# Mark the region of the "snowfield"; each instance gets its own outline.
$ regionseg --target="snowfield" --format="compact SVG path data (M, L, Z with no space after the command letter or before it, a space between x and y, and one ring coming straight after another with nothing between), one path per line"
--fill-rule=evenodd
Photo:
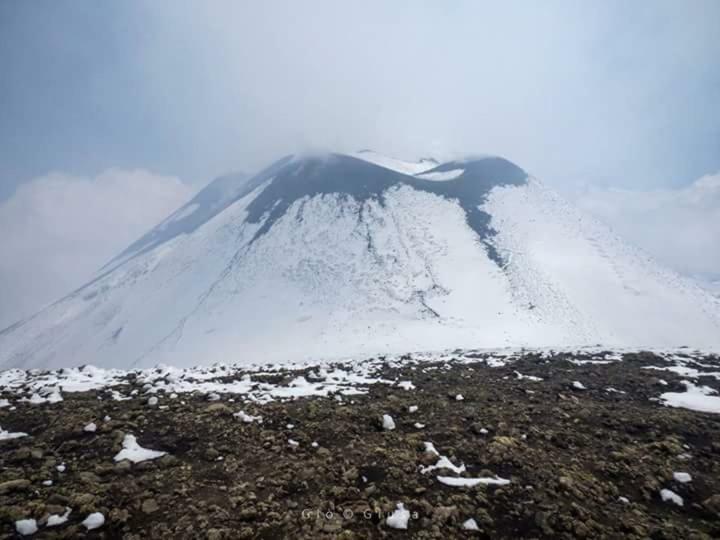
M582 215L534 179L505 181L498 166L517 167L495 157L442 165L426 160L413 164L362 151L354 156L285 160L235 188L236 199L219 198L202 207L203 193L98 274L95 280L32 317L0 332L0 368L56 368L89 364L105 368L141 368L161 364L184 366L221 362L245 365L325 359L453 348L544 347L579 347L600 344L608 348L690 346L706 350L720 349L720 301L693 283L663 269L615 237L609 229Z
M533 311L543 322L567 334L556 337L558 343L572 343L576 340L612 345L675 346L686 344L702 348L718 347L719 303L693 282L659 266L639 251L622 242L610 229L580 212L536 180L531 180L525 187L495 188L487 200L486 208L492 217L492 225L499 232L494 242L498 250L507 255L506 271L517 301L534 306Z

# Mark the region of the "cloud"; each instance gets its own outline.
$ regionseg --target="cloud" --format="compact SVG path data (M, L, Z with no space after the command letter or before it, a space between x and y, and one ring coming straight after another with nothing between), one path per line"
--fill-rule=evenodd
M109 166L142 167L205 181L233 169L256 170L285 154L316 147L347 151L369 148L401 156L491 153L505 156L548 183L588 183L646 189L678 185L720 167L720 78L719 1L693 0L498 2L455 0L450 2L294 0L188 2L169 0L86 3L60 0L56 2L0 2L0 19L2 82L0 89L0 199L7 178L22 180L53 170L94 171Z
M636 190L591 188L576 196L576 203L608 224L622 237L645 250L660 262L682 273L715 282L720 281L720 173L703 176L684 188L641 191Z
M21 185L12 197L0 204L0 329L31 314L82 284L103 264L190 198L193 189L174 177L157 175L143 170L123 170L109 169L94 177L81 177L55 173L40 177Z

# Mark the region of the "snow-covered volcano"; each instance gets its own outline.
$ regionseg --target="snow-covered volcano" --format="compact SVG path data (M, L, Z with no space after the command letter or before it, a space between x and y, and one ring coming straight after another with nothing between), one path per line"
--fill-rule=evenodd
M0 367L58 367L85 364L119 367L150 366L159 363L190 365L219 361L244 363L293 361L313 358L453 348L521 346L538 347L601 345L609 347L682 346L713 348L720 346L720 300L621 242L607 228L578 212L516 165L495 156L440 163L428 158L414 164L365 151L351 155L289 156L250 178L226 177L215 182L103 268L91 282L31 318L0 332Z

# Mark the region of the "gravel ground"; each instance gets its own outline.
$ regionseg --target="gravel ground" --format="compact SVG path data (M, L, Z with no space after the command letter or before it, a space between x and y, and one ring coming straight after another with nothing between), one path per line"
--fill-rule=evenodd
M720 415L663 406L657 399L662 392L684 391L683 377L674 372L642 369L665 361L652 353L636 353L607 364L573 364L578 354L525 355L511 364L493 368L467 354L462 362L418 362L409 357L399 363L379 364L379 375L385 379L412 381L414 389L375 383L362 395L299 398L262 404L243 401L243 396L227 394L212 402L202 394L160 395L155 407L141 394L122 402L109 399L105 390L63 394L63 402L38 405L22 403L0 409L0 426L9 432L27 432L25 437L0 441L0 537L16 538L16 520L35 518L41 538L346 538L412 537L417 538L720 538ZM167 454L145 462L114 461L128 433L136 436L140 446ZM701 373L720 369L718 357L706 357L695 367L701 372L694 382L720 390L718 378ZM438 476L510 480L503 485L451 486L438 481ZM386 521L401 502L410 513L406 531L392 528ZM313 374L309 371L281 371L265 376L271 383ZM82 521L96 511L106 519L102 526L88 532ZM67 523L47 527L49 515L62 515L70 507ZM126 395L140 385L130 377L118 389ZM423 469L437 464L443 455L459 473L446 468ZM240 411L263 419L245 422L235 414ZM383 428L383 414L392 417L394 429ZM683 506L662 497L672 491ZM472 518L478 530L464 529ZM97 431L83 430L92 421Z

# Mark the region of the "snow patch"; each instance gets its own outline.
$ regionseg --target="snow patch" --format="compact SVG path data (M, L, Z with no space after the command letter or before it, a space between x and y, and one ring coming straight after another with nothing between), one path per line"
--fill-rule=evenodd
M49 516L46 524L47 527L51 527L61 525L67 522L69 518L71 512L71 508L67 507L66 506L65 511L62 515L57 514L53 514Z
M57 389L53 389L43 392L45 395L36 392L32 394L30 398L22 398L18 401L23 402L27 402L33 405L38 405L48 403L52 404L57 403L63 401L62 395L60 393Z
M671 502L679 506L683 506L684 504L683 498L673 491L665 488L660 491L660 495L663 502Z
M456 487L473 487L479 485L506 485L510 483L510 480L502 478L497 476L493 477L467 478L463 478L443 476L437 476L438 481L446 485Z
M29 434L22 432L10 432L2 429L1 425L0 427L0 440L7 440L19 438L27 436Z
M433 160L424 159L416 162L404 160L388 156L369 150L365 150L350 154L351 156L400 173L410 175L415 175L436 167L439 164Z
M678 482L681 483L687 483L692 481L692 477L689 473L685 472L674 472L673 475L673 479Z
M459 177L465 172L464 169L453 169L446 171L439 171L416 174L416 177L426 180L435 181L447 181L452 180Z
M146 449L142 447L138 444L135 436L126 433L122 444L123 448L119 453L114 456L114 461L118 462L124 460L128 460L134 463L139 463L144 461L158 458L166 454L166 452Z
M515 375L518 380L528 380L534 382L542 381L543 379L540 377L529 375L524 375L517 371L514 371Z
M427 466L421 466L420 469L421 474L425 474L438 469L446 469L458 474L465 472L466 468L464 464L457 466L452 463L449 458L440 454L431 442L425 442L425 451L436 455L438 458L437 462L433 465Z
M15 522L15 528L18 533L23 536L29 536L36 533L38 531L37 522L35 519L23 519Z
M396 529L407 529L409 518L410 520L410 513L408 509L407 511L402 503L398 503L395 511L391 515L387 517L386 522L389 527Z
M670 392L664 393L660 396L660 400L666 405L672 407L689 409L694 411L720 414L720 397L713 395L718 392L707 386L697 386L688 381L682 381L687 388L686 392Z
M81 524L89 531L99 528L105 524L105 518L103 514L99 512L89 514Z
M239 418L242 422L246 423L250 423L255 422L262 423L262 416L255 416L247 414L243 411L240 411L233 414L234 417Z

